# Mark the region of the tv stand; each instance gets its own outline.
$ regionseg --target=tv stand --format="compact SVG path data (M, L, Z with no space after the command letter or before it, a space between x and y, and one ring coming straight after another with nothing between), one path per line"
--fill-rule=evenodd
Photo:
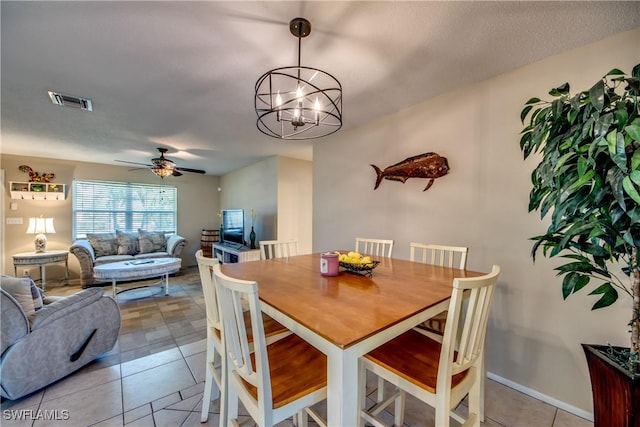
M255 249L251 250L245 246L239 245L231 246L227 244L214 243L213 248L213 255L220 258L223 263L231 263L253 261L260 259L260 249Z

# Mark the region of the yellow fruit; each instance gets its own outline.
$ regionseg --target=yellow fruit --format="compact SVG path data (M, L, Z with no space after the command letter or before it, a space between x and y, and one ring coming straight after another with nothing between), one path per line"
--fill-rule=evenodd
M366 256L362 258L361 262L364 264L370 264L372 262L371 258L372 257Z

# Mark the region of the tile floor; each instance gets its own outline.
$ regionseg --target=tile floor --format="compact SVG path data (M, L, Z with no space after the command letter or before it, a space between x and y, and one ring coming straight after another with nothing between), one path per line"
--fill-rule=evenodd
M2 414L0 423L3 427L16 426L197 426L218 425L219 408L216 401L211 405L208 423L200 424L200 413L204 383L205 353L205 328L204 303L196 269L185 269L185 273L170 279L170 296L165 297L159 287L127 292L119 295L123 325L118 343L113 350L75 373L25 398L1 403ZM489 427L590 427L592 423L495 382L488 380L486 392L486 421L481 425ZM433 410L413 398L407 400L405 426L434 426ZM78 291L78 287L66 286L47 290L50 295L65 295ZM371 377L368 382L368 393L374 393L376 381ZM292 426L291 421L285 421L278 426ZM462 404L458 410L464 413L465 408ZM392 421L392 414L386 414L388 420Z

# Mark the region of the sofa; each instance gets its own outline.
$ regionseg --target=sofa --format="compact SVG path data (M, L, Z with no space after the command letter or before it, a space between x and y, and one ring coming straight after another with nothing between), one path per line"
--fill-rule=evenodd
M70 248L70 252L78 259L80 266L80 278L82 287L103 286L104 283L94 281L94 266L107 263L154 258L164 258L169 257L180 258L187 241L181 235L173 234L168 236L161 232L149 232L141 229L137 232L126 232L118 230L114 233L87 233L87 239L80 239L75 241Z
M45 297L30 278L18 278L0 275L1 336L0 381L0 395L6 399L15 400L34 392L72 373L114 347L121 329L121 316L116 302L111 298L103 295L103 288L86 289L67 297Z

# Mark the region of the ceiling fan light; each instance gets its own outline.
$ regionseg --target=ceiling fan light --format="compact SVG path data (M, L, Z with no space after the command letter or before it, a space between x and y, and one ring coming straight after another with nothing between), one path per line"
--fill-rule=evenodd
M169 176L173 174L173 169L161 167L154 167L150 169L154 172L154 173L162 178Z

